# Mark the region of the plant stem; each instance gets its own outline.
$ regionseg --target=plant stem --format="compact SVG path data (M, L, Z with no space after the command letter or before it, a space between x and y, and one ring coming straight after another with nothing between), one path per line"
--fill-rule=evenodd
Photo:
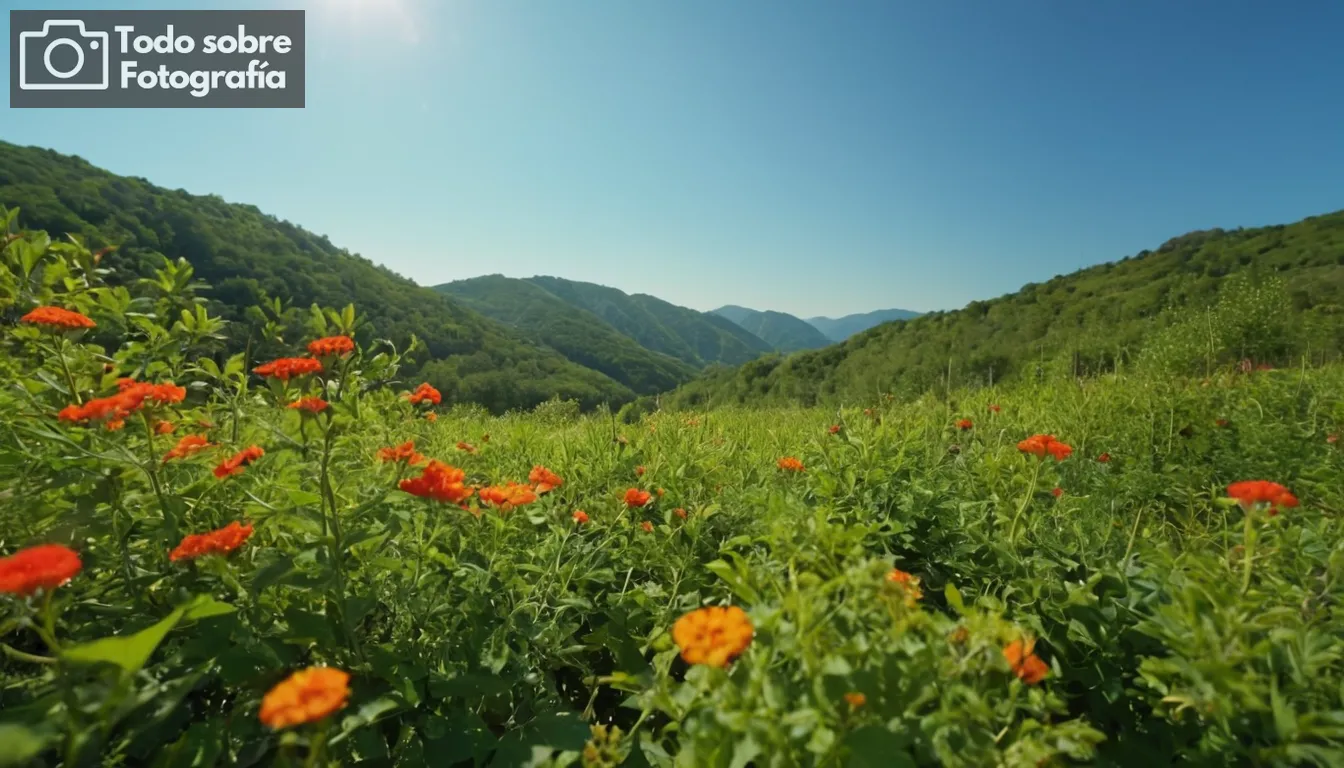
M1244 595L1248 592L1252 576L1254 551L1256 540L1256 533L1253 523L1253 517L1254 507L1250 507L1245 510L1244 532L1243 541L1243 550L1244 566L1242 583L1240 594Z
M71 394L77 404L83 405L82 398L76 386L65 356L65 350L66 340L64 336L60 336L60 342L57 346L57 356Z
M57 659L50 657L31 654L15 649L5 643L0 643L0 652L7 656L16 660L48 665L57 663Z
M1043 459L1038 459L1034 467L1028 489L1021 502L1016 512L1011 524L1008 538L1010 544L1015 543L1018 523L1022 515L1033 497L1037 485L1040 468L1044 461Z

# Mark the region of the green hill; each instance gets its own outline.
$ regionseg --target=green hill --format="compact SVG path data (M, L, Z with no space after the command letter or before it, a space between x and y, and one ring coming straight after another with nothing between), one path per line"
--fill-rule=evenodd
M754 359L772 350L768 344L734 324L713 315L678 306L646 294L629 294L605 286L538 275L527 280L572 305L589 311L646 349L668 355L698 368L716 364L737 365Z
M540 286L527 280L492 275L435 286L436 290L451 296L471 308L493 319L519 329L526 337L555 350L571 361L602 373L640 394L651 394L671 389L695 376L697 369L682 361L644 348L589 311L567 303Z
M814 326L790 314L773 311L760 311L734 305L726 305L711 312L729 320L766 342L773 349L784 353L827 346L832 341Z
M806 322L814 327L832 341L841 342L858 333L886 322L916 318L920 313L902 309L884 309L865 313L851 314L839 318L817 317L807 318Z
M976 385L1061 371L1074 375L1094 374L1129 365L1153 366L1172 374L1204 375L1213 368L1247 359L1278 365L1337 358L1344 349L1344 215L1343 211L1284 225L1245 229L1196 231L1168 241L1156 250L1022 287L1018 292L988 301L977 301L960 310L930 313L911 320L880 325L833 346L788 357L769 357L732 370L716 371L681 388L663 403L683 406L762 401L832 402L872 400L879 393L915 394L949 386Z
M302 309L314 303L337 307L353 302L370 323L367 334L405 345L414 333L428 348L419 374L436 385L448 402L473 401L495 410L529 407L554 396L573 398L590 407L601 402L623 403L634 396L629 388L600 373L578 365L434 291L333 245L324 237L264 214L255 207L158 187L143 179L117 176L77 158L46 150L0 142L0 205L21 208L20 223L28 229L83 236L92 248L115 243L120 249L106 256L110 264L130 274L145 274L164 257L187 259L212 289L206 292L216 304L211 308L234 322L229 328L233 348L242 349L251 338L256 358L269 353L258 332L266 320L244 310L277 297ZM290 339L301 337L301 313L291 311L282 322Z

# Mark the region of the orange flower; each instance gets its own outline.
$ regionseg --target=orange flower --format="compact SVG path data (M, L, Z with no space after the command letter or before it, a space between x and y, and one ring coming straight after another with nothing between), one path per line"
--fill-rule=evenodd
M996 404L992 404L988 406L989 410L993 413L998 413L1002 410L1000 405Z
M45 326L55 329L65 329L72 330L97 327L94 321L81 313L58 307L45 306L36 308L21 317L20 321L26 323Z
M665 494L665 489L658 486L655 490L656 495L661 499Z
M652 533L654 529L653 522L645 520L641 523L641 527L644 532L648 533Z
M460 441L456 443L456 448L467 453L472 454L476 453L476 447L464 441Z
M624 501L627 507L642 507L648 504L651 498L651 493L634 488L629 488L624 495Z
M242 525L235 520L227 526L204 534L191 534L183 538L179 545L170 553L170 560L175 562L182 559L190 559L211 555L226 555L238 549L254 533L252 524Z
M206 437L201 435L186 435L179 440L177 444L164 455L163 461L166 462L187 457L199 451L211 446Z
M419 385L413 392L408 394L407 397L411 404L417 405L423 402L428 402L434 405L440 404L442 399L441 392L426 382Z
M105 422L105 429L109 431L118 431L125 427L125 420L122 418L115 418Z
M264 455L264 451L261 447L253 445L219 463L213 470L214 475L220 479L242 473L244 468Z
M922 598L921 582L919 578L902 570L893 568L886 577L888 583L895 585L900 592L905 596L907 604L913 605L914 602Z
M828 429L829 434L833 435L838 434L841 430L841 426L838 424L832 424Z
M438 414L434 412L428 412L425 416L425 420L430 423L436 423L438 416Z
M484 488L479 491L479 496L483 502L493 505L503 510L536 502L537 495L531 486L524 484L510 482L503 486L492 486Z
M701 664L721 668L726 666L749 646L754 632L754 627L744 611L736 606L711 606L692 611L679 618L672 628L673 638L680 650L682 658L689 664Z
M1101 463L1108 463L1111 461L1111 457L1109 453L1104 452L1098 456L1097 461Z
M1031 454L1043 459L1047 453L1058 461L1062 461L1072 454L1072 447L1065 443L1058 441L1053 435L1037 434L1019 442L1017 447L1021 452Z
M323 367L320 361L312 358L281 358L256 367L252 371L260 376L273 378L287 382L290 378L322 372Z
M171 383L153 384L139 382L129 379L120 379L118 383L119 393L107 397L90 400L82 405L69 405L58 412L58 419L73 422L84 422L107 419L109 429L119 429L124 419L148 404L152 406L178 403L185 399L186 389Z
M1333 433L1328 435L1326 439L1327 444L1333 445L1339 442L1340 437L1338 433Z
M960 430L965 431L973 428L973 421L968 418L962 418L956 422L956 427Z
M866 702L866 695L860 692L846 692L843 697L849 706L851 711L855 710L863 706Z
M681 508L674 509L675 516L682 520L687 520L688 515L685 509Z
M409 440L402 444L394 447L380 448L377 453L377 458L383 462L404 462L410 465L416 465L422 463L426 460L424 456L415 451L414 440Z
M1029 685L1038 683L1048 675L1049 667L1037 656L1033 653L1034 639L1015 640L1003 649L1003 654L1014 674Z
M533 468L529 474L529 481L535 485L537 493L545 493L563 485L563 479L551 470L541 465L533 466Z
M353 351L355 347L354 341L348 336L340 335L317 339L309 343L307 347L308 353L314 357L339 356L347 354Z
M465 475L464 471L437 460L431 460L418 477L402 479L398 487L403 491L422 498L459 504L471 496L473 490L464 484Z
M168 421L159 421L154 424L154 432L158 435L164 435L172 433L174 431L175 427L173 423Z
M778 460L777 465L779 469L792 472L803 472L805 468L802 462L796 458L789 455Z
M53 544L45 544L24 549L8 557L0 558L0 593L26 597L41 589L51 590L63 585L81 571L82 564L77 553L65 546Z
M1281 510L1298 506L1299 501L1286 487L1270 481L1258 480L1256 481L1242 481L1231 484L1228 488L1228 496L1238 500L1244 508L1248 509L1257 505L1264 504L1268 506L1272 517Z
M1063 496L1063 489L1057 486L1051 490L1051 494L1057 499Z
M345 706L349 693L349 674L337 669L326 667L311 667L295 673L275 686L264 696L259 713L260 722L274 730L321 720Z
M588 523L590 519L588 514L582 510L577 510L573 513L572 518L575 523L582 524Z
M327 409L329 405L326 401L319 397L313 397L304 397L294 402L290 403L287 407L291 409L299 410L305 413L315 415Z
M636 476L643 476L647 470L644 466L640 465L635 468L635 472Z

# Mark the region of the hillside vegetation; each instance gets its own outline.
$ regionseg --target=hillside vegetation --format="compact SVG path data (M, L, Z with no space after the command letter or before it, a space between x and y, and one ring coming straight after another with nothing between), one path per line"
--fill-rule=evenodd
M359 339L360 309L321 308L262 365L216 354L222 325L177 263L111 286L90 251L32 232L5 236L0 251L0 308L18 320L0 328L0 763L7 766L359 766L363 768L744 768L1111 766L1339 766L1344 749L1344 398L1344 364L1268 371L1215 370L1193 382L1130 367L1079 382L1069 369L1048 368L1031 381L839 407L739 408L655 415L624 426L564 402L495 417L474 406L444 407L431 389L405 377L399 352ZM1301 343L1282 322L1249 339L1269 350Z
M790 314L774 311L761 311L735 305L726 305L711 312L727 319L763 340L775 351L786 353L808 349L815 349L829 345L832 341L819 330L808 323Z
M988 301L975 301L962 310L930 313L911 320L880 325L826 349L758 360L733 370L716 371L685 386L665 402L687 407L744 402L853 402L873 399L880 393L914 394L964 385L978 386L1033 377L1052 367L1077 375L1090 375L1138 364L1168 375L1203 375L1218 367L1243 360L1275 365L1336 359L1344 348L1344 211L1284 225L1248 229L1197 231L1171 240L1153 251L1024 287L1016 293Z
M587 407L630 400L635 394L623 384L525 340L518 333L412 281L339 248L326 239L246 205L160 188L142 179L113 175L80 159L47 150L0 142L0 205L21 208L25 227L49 231L57 239L67 234L81 236L90 247L120 246L103 258L122 282L147 276L167 258L189 260L195 276L210 284L211 309L232 322L224 331L227 351L249 349L254 359L270 353L299 335L310 305L342 306L354 302L367 322L360 330L362 340L387 339L403 350L415 336L423 345L408 368L433 382L450 402L477 402L495 410L530 407L554 396L578 400Z
M619 332L592 312L564 301L535 283L527 280L492 275L440 285L435 288L488 317L518 329L529 339L555 350L571 361L609 376L639 394L653 394L671 389L695 376L697 369L690 364L667 355L646 349L633 339Z
M883 323L918 317L920 313L902 309L883 309L865 313L850 314L839 318L819 317L806 318L806 322L816 328L834 342L841 342L858 333Z
M646 294L628 294L610 287L546 276L538 276L526 279L566 302L590 312L647 349L671 356L698 368L716 364L735 365L752 360L772 350L767 343L734 324L710 313L704 313L678 306Z

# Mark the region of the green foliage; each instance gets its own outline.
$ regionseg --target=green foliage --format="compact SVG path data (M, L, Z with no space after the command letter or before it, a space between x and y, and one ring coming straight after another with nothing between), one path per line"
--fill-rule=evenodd
M1168 370L1202 370L1233 365L1247 357L1257 364L1290 365L1339 359L1344 345L1344 211L1288 225L1230 231L1214 230L1177 237L1155 251L1026 286L1016 293L988 301L975 301L959 311L930 313L911 320L880 325L832 347L793 355L778 365L717 371L684 387L664 403L692 407L736 403L776 402L829 403L871 399L884 392L912 396L931 390L1032 380L1054 371L1076 376L1115 371L1148 352L1149 361Z
M463 403L435 412L395 391L403 355L378 341L325 361L322 373L285 382L249 377L241 355L214 360L226 322L209 311L185 262L109 285L88 248L26 232L0 249L0 305L15 318L40 305L87 311L98 327L76 331L9 323L0 337L0 554L50 542L77 549L83 568L65 585L0 596L0 763L43 765L687 766L1337 765L1344 750L1344 489L1344 364L1242 373L1215 370L1206 382L1184 382L1138 367L1079 381L1066 369L1013 385L825 408L724 409L695 414L664 412L643 398L620 418L560 398L500 416ZM456 464L473 488L523 480L540 464L564 481L513 508L431 501L398 489L419 468L374 459L379 449L409 441L424 455ZM315 721L273 730L258 718L264 696L292 672L319 664L351 673L346 706ZM704 605L741 607L754 632L727 667L688 666L674 626ZM58 417L65 406L118 392L120 376L184 386L182 402L144 405L118 429ZM1289 486L1302 504L1274 511L1220 498L1231 481L1268 477ZM182 538L234 522L253 525L251 536L229 554L172 559ZM1273 346L1272 295L1244 295L1230 305L1248 318L1225 343ZM361 329L358 308L310 310L291 355L317 334ZM1058 462L1021 453L1017 441L1044 431L1072 444L1074 454ZM234 476L216 477L210 467L250 444L266 451ZM1030 638L1042 677L1015 671L1005 649ZM166 460L165 450L191 432L214 444L191 457ZM301 395L329 402L317 415L286 408ZM645 507L623 502L630 487L651 493ZM784 456L800 459L800 472L779 469ZM751 363L768 376L778 358Z
M22 206L25 226L78 237L92 249L119 246L105 255L102 264L113 269L111 279L129 284L152 273L165 262L186 259L197 277L214 286L207 293L211 312L229 321L226 351L249 351L251 361L277 356L305 332L305 308L315 305L360 307L369 322L358 336L368 344L383 338L401 350L417 338L418 360L426 362L421 373L451 401L482 402L497 411L531 407L555 395L579 400L589 408L606 401L618 405L634 398L629 388L600 373L578 366L447 298L333 245L326 239L248 206L228 203L215 196L200 196L159 188L143 180L113 175L72 156L0 142L0 206Z
M833 340L811 324L789 314L775 311L760 311L734 305L727 305L711 311L733 322L766 342L773 350L785 353L828 346Z
M465 305L490 318L518 329L531 340L555 350L574 363L599 372L626 386L638 394L651 394L669 390L693 377L696 371L693 367L677 359L646 349L587 310L567 303L531 281L492 275L440 285L434 289L455 298Z

